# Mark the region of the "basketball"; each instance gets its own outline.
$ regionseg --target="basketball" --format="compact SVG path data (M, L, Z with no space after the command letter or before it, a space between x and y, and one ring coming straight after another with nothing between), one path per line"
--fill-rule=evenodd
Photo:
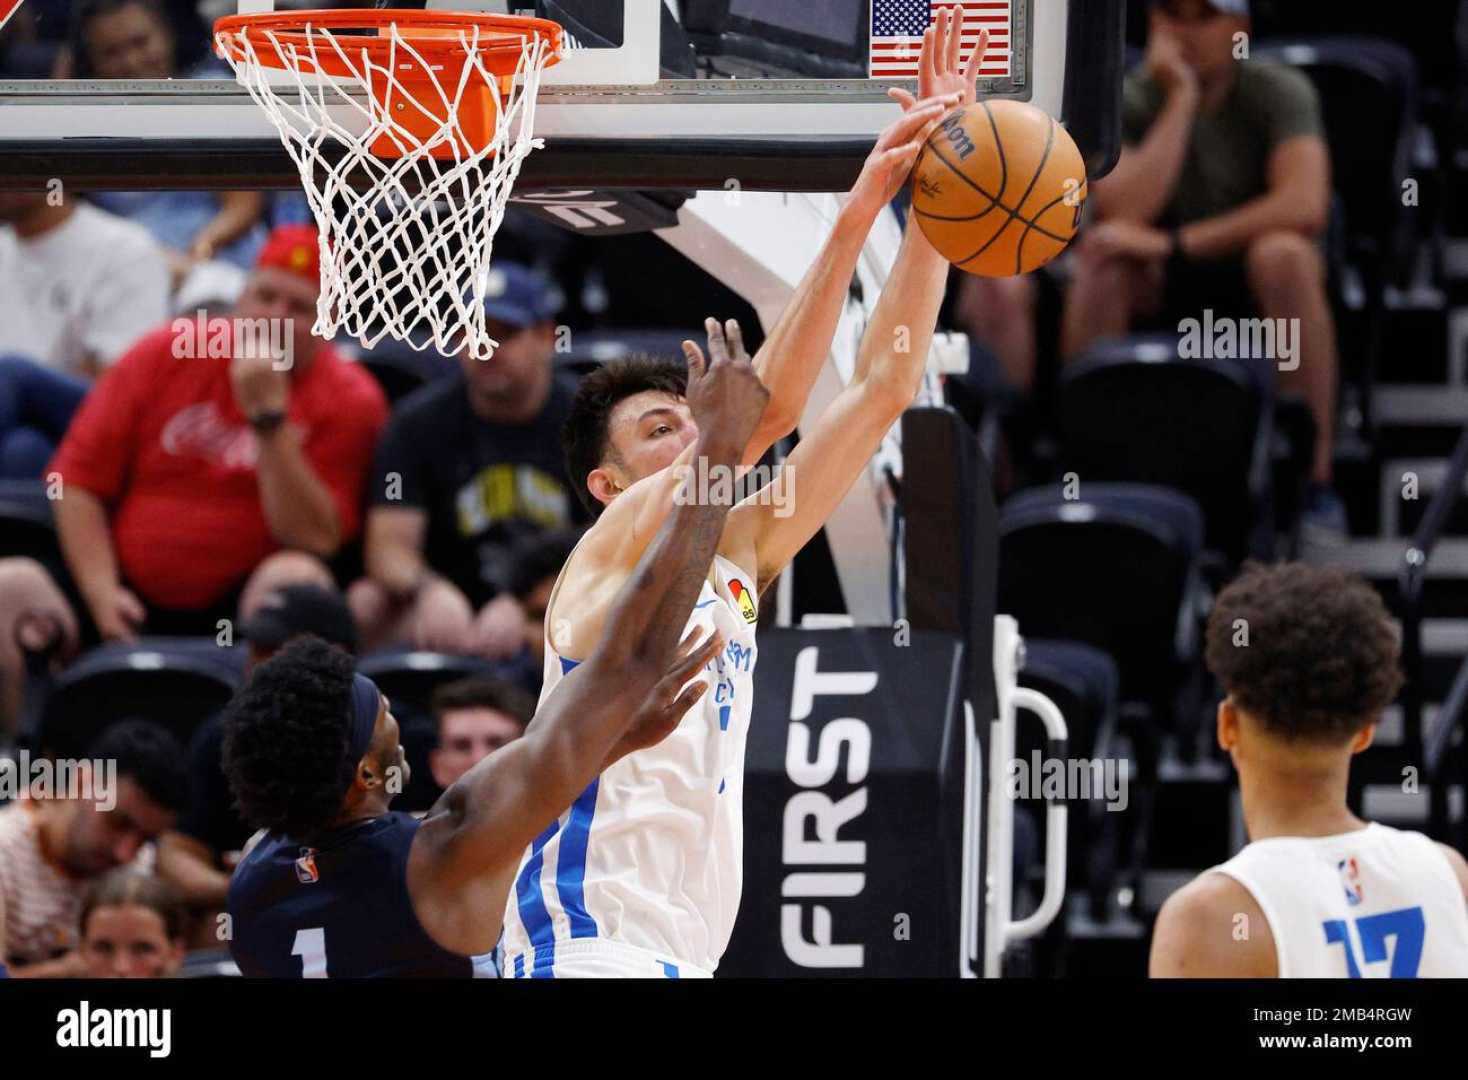
M1069 134L1043 110L1021 101L980 101L950 113L927 141L913 172L913 211L924 234L939 252L960 268L982 276L1001 277L1032 272L1048 263L1065 249L1077 230L1088 189L1082 156Z

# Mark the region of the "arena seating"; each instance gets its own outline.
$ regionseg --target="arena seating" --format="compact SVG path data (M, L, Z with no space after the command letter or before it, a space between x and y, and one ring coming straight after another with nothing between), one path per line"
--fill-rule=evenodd
M1179 359L1178 335L1152 335L1102 341L1064 368L1060 378L1057 413L1061 442L1060 469L1077 474L1084 481L1124 481L1173 487L1192 496L1204 511L1206 543L1234 566L1245 556L1271 557L1274 542L1270 458L1273 429L1273 397L1269 374L1259 363L1245 360Z
M1070 755L1079 759L1126 761L1124 746L1119 739L1120 679L1116 664L1106 652L1077 642L1027 638L1024 663L1019 684L1038 690L1055 702L1067 719ZM1084 803L1070 803L1068 847L1068 891L1085 896L1092 919L1105 919L1119 869L1120 813L1107 811L1102 799L1094 798ZM1045 749L1044 729L1027 718L1017 725L1015 758L1026 762L1034 751Z
M220 647L213 638L141 638L136 644L106 644L92 650L64 670L48 687L33 687L31 693L44 697L38 730L28 733L32 742L61 756L79 756L107 724L132 716L145 717L166 727L185 746L198 724L230 700L244 675L245 647Z

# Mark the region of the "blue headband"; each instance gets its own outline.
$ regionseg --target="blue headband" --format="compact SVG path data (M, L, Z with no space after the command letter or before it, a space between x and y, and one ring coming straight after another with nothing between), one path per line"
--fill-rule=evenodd
M349 749L349 760L354 768L368 750L375 727L377 715L381 702L381 692L372 680L360 674L354 674L351 697L352 709Z

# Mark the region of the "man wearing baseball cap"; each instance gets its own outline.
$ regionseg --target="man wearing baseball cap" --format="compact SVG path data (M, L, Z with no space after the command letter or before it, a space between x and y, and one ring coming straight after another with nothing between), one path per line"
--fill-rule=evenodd
M98 382L82 404L47 472L60 474L64 493L53 505L70 580L59 582L91 619L82 624L82 639L128 641L141 634L220 634L223 621L249 616L268 591L294 581L334 584L325 563L358 531L362 493L376 436L386 418L386 402L371 376L310 334L319 287L319 246L314 228L290 226L277 229L266 242L234 311L177 320L142 337Z
M201 723L189 743L189 802L180 814L176 828L163 835L158 848L158 871L196 912L212 914L223 909L231 871L253 830L244 823L235 807L222 766L223 726L218 712ZM312 584L294 584L265 593L255 611L237 627L237 637L248 646L246 676L293 640L308 635L354 655L357 649L357 630L345 601L336 590ZM207 937L216 924L209 917L206 937L200 944L218 944Z
M458 373L419 390L398 403L377 450L370 489L365 541L366 577L348 593L367 648L394 643L495 659L510 659L523 648L523 612L512 591L515 544L545 532L582 523L587 519L566 475L559 436L574 389L554 373L555 324L560 299L551 281L526 267L503 260L491 268L485 304L490 332L501 344L489 361L460 356Z
M1313 476L1303 518L1306 543L1338 543L1345 531L1344 507L1332 486L1338 354L1320 240L1327 226L1331 194L1330 162L1315 88L1304 75L1288 67L1252 57L1248 0L1153 0L1146 60L1124 83L1123 153L1115 171L1093 186L1092 204L1100 221L1083 235L1076 276L1066 298L1061 351L1071 358L1099 338L1127 333L1137 319L1155 319L1159 326L1177 330L1182 319L1251 317L1288 320L1297 330L1293 355L1255 358L1278 379L1281 390L1304 396L1317 428Z

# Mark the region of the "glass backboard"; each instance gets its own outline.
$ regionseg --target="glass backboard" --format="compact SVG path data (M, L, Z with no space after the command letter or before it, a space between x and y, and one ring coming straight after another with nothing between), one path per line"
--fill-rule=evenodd
M619 0L435 0L427 6L538 15L562 23L569 45L564 60L546 74L535 120L547 146L528 160L517 187L522 192L588 184L603 188L720 188L735 183L748 190L822 191L846 189L878 132L898 114L885 92L892 85L913 87L920 30L937 6L963 7L966 46L987 26L992 42L980 68L983 94L1031 101L1066 122L1095 176L1109 169L1117 151L1124 0ZM209 29L217 16L274 9L271 0L106 0L101 4L59 0L21 0L0 57L0 187L37 186L58 175L77 187L270 188L299 182L264 114L209 51ZM161 14L168 40L144 40ZM279 6L304 10L318 5L279 0Z

